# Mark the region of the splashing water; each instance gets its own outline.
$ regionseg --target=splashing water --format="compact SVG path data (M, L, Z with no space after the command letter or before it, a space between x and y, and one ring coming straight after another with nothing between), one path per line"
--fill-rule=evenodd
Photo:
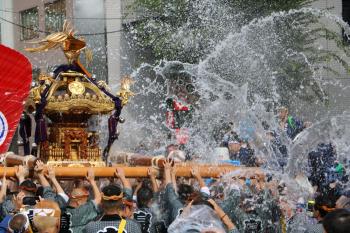
M191 232L216 232L221 233L226 232L220 220L216 215L213 210L208 207L209 206L200 205L198 206L192 206L190 211L182 213L169 227L168 231L176 233Z
M335 147L338 158L342 163L347 164L349 158L350 144L349 140L350 136L350 131L349 127L347 127L350 122L348 113L343 115L335 116L318 122L309 128L305 130L295 139L293 144L290 148L290 161L288 165L289 173L295 175L303 172L307 170L307 163L308 153L316 149L319 144L324 143L332 143Z
M266 138L262 123L266 123L273 129L277 129L277 119L272 111L278 104L287 104L296 112L307 112L309 103L305 99L319 94L325 99L325 86L335 82L325 78L324 64L311 62L307 52L301 52L284 43L283 29L291 31L306 30L312 31L296 21L290 25L290 19L300 14L306 14L320 18L323 17L349 31L347 24L340 19L326 12L310 8L275 13L267 17L255 20L244 26L237 32L230 32L223 41L216 45L215 49L197 64L182 63L177 61L163 61L156 65L144 64L132 73L137 82L135 87L137 95L133 102L133 106L128 107L133 123L126 125L118 145L124 144L123 138L127 139L126 147L137 144L142 141L152 150L152 140L164 145L170 143L166 139L165 112L164 101L166 97L175 94L170 86L181 86L189 83L195 86L195 91L186 94L195 108L192 121L187 123L186 127L190 128L191 138L188 147L206 161L211 158L211 149L218 145L213 134L222 126L223 122L234 122L233 129L254 145L255 152L265 157L266 162L274 158L273 152L269 147L270 143ZM294 62L299 62L305 69L309 76L304 80L298 80L281 72L280 68ZM313 99L313 112L315 117L323 115L327 109L321 100ZM292 142L284 137L284 141L290 146Z
M308 153L316 148L318 144L332 142L336 147L338 157L342 160L348 157L350 137L348 115L331 116L324 102L335 93L326 93L327 86L332 85L338 87L343 84L334 79L327 78L328 70L323 61L319 62L305 49L300 49L295 39L300 32L312 34L314 28L293 19L303 14L309 17L323 18L348 33L350 27L339 18L326 12L311 8L274 13L267 17L255 19L241 28L229 22L223 22L217 30L223 39L218 42L209 38L214 35L203 34L200 38L189 37L184 26L173 35L173 40L181 42L187 50L190 46L198 47L195 40L204 40L212 44L206 55L196 64L185 63L178 61L161 61L158 65L143 64L131 74L136 82L134 89L136 95L123 113L128 122L120 126L120 139L115 142L111 151L140 149L141 144L146 153L151 154L173 141L167 139L167 128L165 124L165 98L176 94L180 90L186 90L187 99L195 108L191 121L186 122L184 126L189 129L191 137L186 149L199 156L199 160L215 162L212 151L220 142L220 131L227 122L233 122L231 128L252 145L256 155L264 161L266 169L288 185L288 199L297 200L300 195L306 197L310 194L293 179L295 175L306 172ZM278 121L273 110L279 105L287 105L296 113L303 113L311 115L318 120L313 126L305 130L292 142L284 133L278 130ZM267 139L264 124L268 125L270 129L278 131L289 152L287 174L282 174L274 162L277 156L271 146L271 142ZM220 7L221 12L204 12L211 17L220 17L220 14L230 14ZM317 39L312 46L320 51L325 50ZM341 59L347 58L346 53L340 50L336 52ZM233 23L243 16L238 14L231 17ZM202 3L201 12L208 10L206 1ZM194 89L187 90L187 85L193 85ZM212 19L205 18L209 26ZM347 87L342 87L341 92L345 92ZM308 76L298 79L298 75ZM105 128L100 131L106 132Z
M199 160L214 163L218 161L213 156L213 149L220 144L220 131L227 122L232 122L230 130L237 132L240 137L249 141L255 151L255 155L265 162L264 167L281 184L285 185L285 193L279 203L283 209L296 206L301 196L306 200L311 197L314 191L307 179L308 153L316 148L318 144L331 142L336 146L338 158L343 162L348 156L350 136L348 115L332 116L330 109L324 102L335 97L333 93L327 93L327 85L337 86L341 96L347 88L335 79L329 79L324 63L314 61L306 51L300 51L285 41L293 41L293 37L285 38L293 31L309 31L313 30L291 20L300 13L326 19L348 32L350 28L342 20L326 12L310 8L275 13L267 17L254 20L238 30L231 27L226 36L203 60L196 64L183 63L179 61L161 61L158 65L142 64L132 75L136 81L134 88L136 95L131 105L127 107L128 123L121 127L121 137L112 150L121 149L134 150L136 145L141 144L146 153L155 154L163 147L172 142L167 139L167 128L165 124L165 98L177 94L177 86L181 90L185 90L189 101L195 108L191 121L186 122L184 126L190 130L191 138L186 146L189 151L199 156ZM311 127L305 130L293 141L289 139L285 132L279 129L278 119L274 111L278 105L287 105L293 112L311 116L316 120ZM278 156L272 147L271 142L266 136L266 125L272 130L276 131L289 153L286 170L284 174L275 162ZM230 183L231 177L237 175L239 171L229 174L215 185L224 187L225 201L237 187ZM299 79L282 71L282 68L296 63L303 67L302 71L307 74L305 79ZM266 198L260 205L263 209L267 207L272 199ZM188 221L180 222L181 227L187 228L191 226ZM337 51L342 59L348 57L341 51ZM195 86L194 90L186 90L188 84ZM296 219L295 225L304 225ZM181 39L179 32L175 37ZM259 205L253 205L254 208L259 209ZM320 98L309 98L316 95ZM323 49L321 45L317 45L319 49Z

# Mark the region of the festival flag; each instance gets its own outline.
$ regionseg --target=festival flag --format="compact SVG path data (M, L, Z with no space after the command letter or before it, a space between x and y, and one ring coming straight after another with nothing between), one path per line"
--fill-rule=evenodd
M0 153L7 152L13 136L16 130L20 118L23 111L25 101L29 94L32 78L32 71L31 64L25 56L14 50L0 44Z

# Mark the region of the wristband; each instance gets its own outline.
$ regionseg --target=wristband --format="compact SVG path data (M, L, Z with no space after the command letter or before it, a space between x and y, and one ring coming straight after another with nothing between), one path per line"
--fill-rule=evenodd
M69 196L64 193L58 193L58 195L62 197L67 204L69 200Z
M202 187L201 186L200 192L204 193L209 196L210 196L210 191L208 187L206 186Z

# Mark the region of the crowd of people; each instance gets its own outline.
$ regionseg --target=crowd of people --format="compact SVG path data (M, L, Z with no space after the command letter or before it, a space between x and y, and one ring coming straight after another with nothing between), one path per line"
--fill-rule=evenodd
M1 219L0 228L2 232L39 232L43 233L66 232L111 232L167 232L180 216L185 215L194 206L203 206L205 211L211 211L214 215L214 221L218 221L218 228L211 228L212 223L208 222L208 232L225 232L226 228L230 232L236 232L237 229L230 218L219 205L215 199L210 197L210 191L201 177L198 168L193 168L192 173L200 188L196 190L186 181L179 182L175 176L175 169L171 160L165 162L164 175L161 182L156 178L157 173L154 168L148 168L149 179L139 180L129 180L125 178L123 169L116 167L115 178L96 181L94 175L93 169L89 169L85 180L63 181L57 181L53 167L49 167L48 172L44 174L44 165L40 160L35 164L33 180L28 178L29 170L26 166L18 166L16 173L16 179L7 179L3 176L0 194L1 210ZM185 232L202 232L200 224Z
M333 145L329 143L320 143L317 148L309 153L308 164L307 181L313 188L314 192L305 199L301 196L297 200L291 198L292 193L297 196L298 189L292 190L281 177L269 174L260 169L244 169L228 174L224 170L221 178L213 179L202 179L198 166L191 169L192 178L177 177L173 159L186 160L186 153L180 153L179 148L174 145L167 148L168 159L164 163L164 168L161 173L151 166L148 170L148 178L140 179L127 179L122 168L116 168L114 177L106 178L95 178L93 169L88 170L85 179L65 180L58 180L55 175L55 169L49 166L45 169L44 163L38 160L33 172L27 166L17 166L16 178L2 178L0 194L0 232L77 233L81 232L94 233L196 233L225 233L288 233L350 233L350 197L349 182L345 166L338 161ZM228 147L230 159L239 161L246 166L256 167L261 166L261 162L254 154L254 150L247 140L242 139L235 133L230 132L228 137L223 137L222 146ZM280 113L281 126L292 140L308 125L288 115L288 109L282 109ZM276 132L266 128L266 134L271 136L275 150L279 153L278 162L281 167L285 165L288 154L287 148L279 141Z
M284 181L271 173L267 176L279 184L270 190L272 194L277 192L272 190L278 190L279 195L273 195L277 204L277 209L279 209L284 217L287 232L325 232L322 223L324 217L334 211L337 212L339 208L350 208L350 195L349 176L345 170L349 167L346 161L342 162L338 160L335 147L330 141L323 143L319 143L315 149L309 152L307 159L308 163L305 171L306 181L304 180L313 191L307 194L308 201L301 197L293 200L286 200L292 195L286 195L290 191ZM272 160L267 162L276 166L279 174L283 174L289 158L288 147L281 141L281 135L284 134L289 138L291 144L303 130L311 126L311 122L304 122L296 117L290 115L287 108L281 107L278 114L279 122L277 129L272 129L267 124L263 124L266 136L270 143L273 154ZM227 129L220 146L227 148L230 160L236 160L242 165L250 167L257 167L266 165L266 161L261 161L255 154L254 149L250 144L248 139L240 138L238 134L232 130L233 123L229 123L232 124ZM258 195L247 195L254 197L254 208L259 207ZM350 232L350 228L349 225L342 231L334 231L328 230L328 232ZM245 198L241 188L238 196ZM342 210L346 214L349 210ZM260 216L268 216L267 213ZM255 217L249 219L260 219ZM266 198L268 201L273 199ZM251 232L260 232L255 230ZM277 232L276 230L270 232Z
M171 160L167 160L164 165L164 172L161 178L156 176L157 172L154 168L149 168L148 172L149 178L140 180L125 178L123 169L116 168L115 177L108 179L95 179L93 169L89 170L85 179L57 181L53 168L49 167L47 173L44 172L44 164L38 160L34 170L34 178L28 179L29 169L23 166L17 168L16 179L7 179L3 176L0 194L1 210L0 232L38 232L42 233L71 232L111 233L116 232L132 233L181 232L214 232L218 233L229 232L242 232L246 233L261 232L271 233L280 232L313 232L342 233L349 232L350 226L350 191L337 193L331 192L335 187L329 187L329 192L320 194L312 201L296 203L294 207L286 199L288 191L281 183L261 172L243 171L237 176L208 181L202 178L198 168L194 167L191 172L193 177L188 179L176 177L176 169Z

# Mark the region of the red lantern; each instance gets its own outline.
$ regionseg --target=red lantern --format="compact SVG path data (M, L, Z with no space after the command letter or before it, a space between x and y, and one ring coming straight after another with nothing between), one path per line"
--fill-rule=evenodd
M23 111L24 103L29 94L32 78L32 71L31 64L25 56L14 50L1 45L0 46L0 117L0 153L3 153L7 151L18 124L20 118Z

